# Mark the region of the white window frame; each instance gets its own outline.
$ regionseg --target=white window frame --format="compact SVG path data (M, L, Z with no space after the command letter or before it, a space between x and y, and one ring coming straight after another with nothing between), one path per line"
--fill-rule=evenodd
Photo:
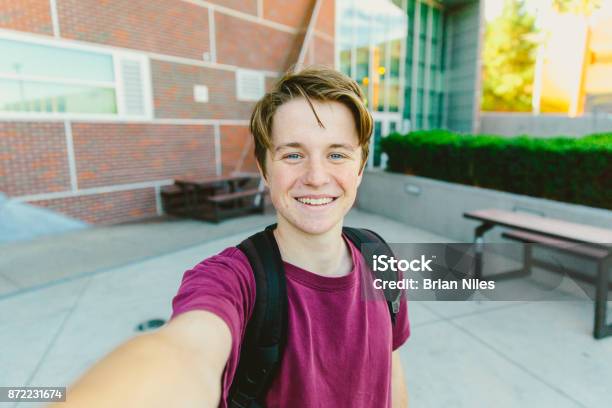
M78 85L114 88L117 107L117 113L98 113L54 112L22 112L0 111L0 119L27 119L38 120L42 119L65 120L75 119L80 120L113 120L117 121L136 120L149 120L153 118L153 109L150 64L148 56L137 52L128 52L121 50L111 50L107 48L73 43L51 38L44 38L10 32L0 31L0 39L10 40L62 49L69 49L106 55L112 58L115 81L95 81L27 75L4 74L0 72L0 79L17 79L43 81L57 84ZM121 74L120 62L122 58L140 61L143 95L144 113L140 115L129 115L125 113L124 98L124 86Z

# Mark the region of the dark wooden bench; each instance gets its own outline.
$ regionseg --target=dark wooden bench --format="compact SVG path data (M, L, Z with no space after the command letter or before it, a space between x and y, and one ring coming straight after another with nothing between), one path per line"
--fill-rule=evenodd
M162 187L160 191L162 206L163 209L166 214L180 216L190 216L195 212L202 209L202 204L206 199L207 196L214 193L214 189L208 189L189 186L183 186L176 184Z
M486 209L464 213L464 217L481 222L474 230L475 254L474 277L479 279L483 277L482 265L484 234L495 226L510 228L501 236L517 241L538 245L578 257L595 261L598 265L596 278L574 271L570 271L546 261L533 259L531 245L524 245L524 265L520 270L506 272L489 277L496 280L529 275L532 266L538 266L554 271L565 273L582 281L593 283L596 289L594 325L593 336L598 339L608 336L612 336L612 324L608 324L606 319L608 291L611 287L609 280L610 267L612 266L612 230L524 213L494 209Z
M612 284L608 278L608 271L610 263L606 262L610 256L610 252L604 249L534 233L517 230L510 230L502 233L502 237L527 244L523 246L523 268L519 271L514 271L518 275L530 275L532 266L539 267L562 274L565 274L571 278L595 285L598 309L595 314L595 328L594 333L596 338L601 338L612 334L612 326L606 325L606 312L608 291L612 289ZM582 259L593 261L597 264L597 273L595 277L587 275L581 272L533 257L533 244L555 251L572 255ZM505 272L503 278L509 277L513 272Z
M265 195L267 191L256 188L232 193L217 194L206 197L206 200L212 204L212 210L211 215L208 219L216 222L236 214L249 213L263 213L264 209ZM260 197L257 204L256 196Z
M175 185L162 187L161 192L162 205L165 213L173 215L218 222L222 219L238 214L256 212L263 212L263 197L265 193L254 187L260 184L260 178L251 174L234 174L234 175L200 178L194 177L175 180Z
M160 191L162 206L163 210L166 214L175 215L183 215L185 212L186 202L186 198L183 190L179 187L175 185L171 185L167 186L163 186Z

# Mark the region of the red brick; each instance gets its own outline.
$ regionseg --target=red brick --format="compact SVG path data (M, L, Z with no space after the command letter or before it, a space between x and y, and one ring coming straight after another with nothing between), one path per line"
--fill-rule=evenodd
M208 9L182 1L168 0L57 0L61 32L63 37L85 41L197 59L202 59L203 52L209 51Z
M215 13L217 61L223 63L247 68L277 71L284 71L288 63L287 56L294 47L295 35L266 26L219 13Z
M191 176L213 176L216 170L214 149L213 126L195 125L178 125L152 124L74 123L72 128L79 188L87 188Z
M254 15L257 15L257 0L208 0L208 2L218 5L233 9L246 13Z
M256 162L254 158L254 146L252 142L252 138L248 126L229 126L225 125L220 127L221 141L222 165L223 173L227 174L236 170L243 171L257 171ZM241 168L237 168L237 164L240 160L246 147L247 149Z
M291 1L281 0L264 0L264 18L276 22L298 29L306 29L309 24L315 2L315 0L295 0ZM334 18L335 14L335 5L334 0L322 0L322 2L315 27L316 30L334 37L334 32L335 22Z
M312 40L314 43L314 64L327 65L333 68L335 61L334 47L334 43L324 38L320 38L319 36L313 36Z
M315 28L316 31L323 33L334 38L335 34L335 7L334 0L323 0L322 3Z
M112 224L146 218L150 218L156 216L156 209L155 192L154 188L142 189L71 197L49 200L34 201L31 204L51 209L72 217L94 224Z
M205 118L246 119L250 117L254 102L237 101L236 92L235 72L223 70L152 60L151 63L153 83L153 90L155 105L155 116L165 118ZM209 93L209 102L205 103L194 102L193 85L207 85Z
M0 27L16 30L51 35L53 31L50 9L50 4L49 0L0 0Z
M304 28L307 26L310 19L315 1L313 0L294 0L290 1L282 0L264 0L263 17L266 19L296 28Z
M22 122L0 122L0 190L10 196L17 196L53 192L70 190L70 180L64 128L62 123Z

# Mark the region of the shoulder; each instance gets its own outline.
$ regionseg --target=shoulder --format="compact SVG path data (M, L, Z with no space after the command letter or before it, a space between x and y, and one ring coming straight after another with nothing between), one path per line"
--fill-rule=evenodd
M172 302L172 319L191 311L203 311L210 312L223 320L229 328L234 342L239 342L244 332L247 322L251 316L255 299L255 280L247 258L237 247L229 247L218 253L203 260L184 273L181 284Z
M225 264L240 265L249 266L248 260L245 254L239 249L235 246L231 246L226 248L222 251L212 256L201 261L198 265L217 262Z
M246 305L249 310L255 296L255 280L247 257L237 247L229 247L218 253L203 260L190 269L185 271L178 292L173 300L175 314L180 311L192 308L197 304L205 304L214 300Z
M209 257L196 264L192 269L186 271L183 280L190 278L204 277L210 275L223 274L227 277L228 273L232 272L237 275L246 278L252 275L252 270L246 255L236 247L228 247L219 253Z

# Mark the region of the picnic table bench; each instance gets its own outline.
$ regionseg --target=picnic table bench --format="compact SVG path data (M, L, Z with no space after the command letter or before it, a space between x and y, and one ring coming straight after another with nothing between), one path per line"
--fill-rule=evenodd
M465 213L463 217L482 222L474 230L475 254L474 277L479 279L483 277L482 269L484 234L495 226L510 228L501 235L509 239L529 244L533 244L572 255L581 258L595 261L597 265L597 273L594 278L578 271L561 268L549 262L532 258L532 245L524 245L523 267L519 270L493 275L492 279L498 280L529 275L532 266L538 266L556 272L567 273L570 277L594 284L596 289L594 325L593 336L598 339L612 335L612 325L606 322L608 291L612 286L609 281L609 274L612 263L612 230L519 212L494 209L484 209Z
M236 215L256 212L263 213L264 209L264 197L267 191L260 187L260 177L248 174L241 175L217 176L205 178L190 178L176 179L174 185L163 188L161 192L164 211L169 214L183 216L217 222L223 219Z

